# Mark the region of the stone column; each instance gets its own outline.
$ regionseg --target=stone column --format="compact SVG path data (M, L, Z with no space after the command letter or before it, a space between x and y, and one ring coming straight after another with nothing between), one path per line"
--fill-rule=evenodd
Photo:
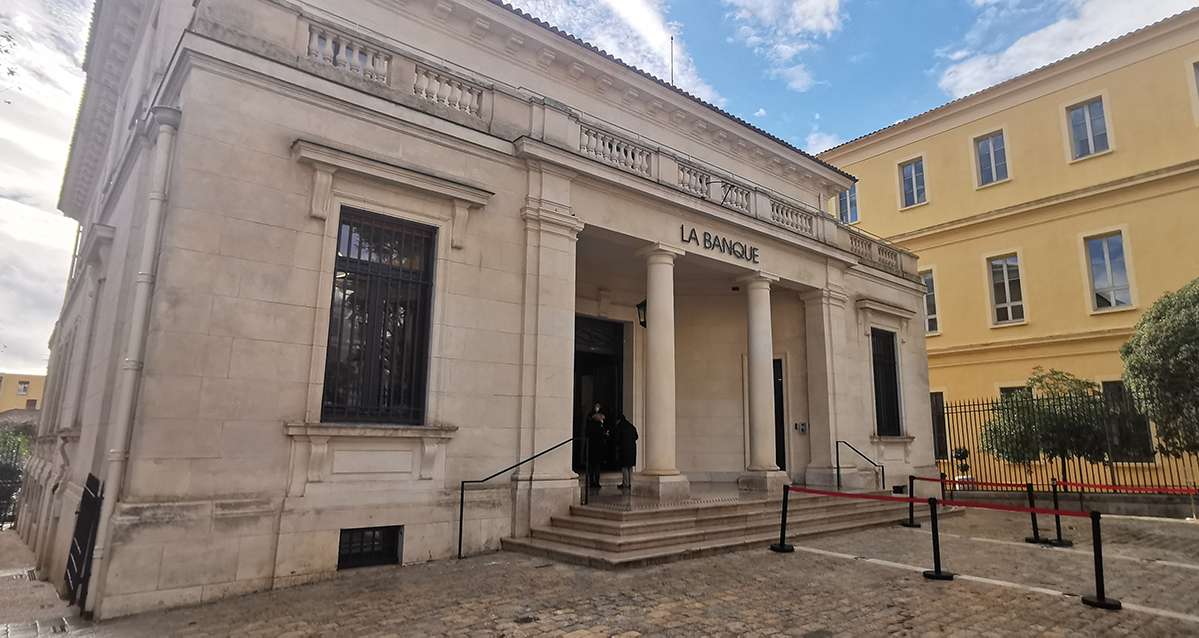
M674 291L674 260L685 252L680 249L662 244L656 244L640 252L647 259L646 364L646 422L644 426L645 467L634 480L633 491L638 494L656 497L664 501L689 497L689 481L677 470L676 449L676 403Z
M839 437L838 426L845 410L851 409L852 398L844 395L853 389L848 378L849 366L844 360L850 347L848 322L852 319L846 316L847 295L838 288L826 288L801 294L805 309L805 337L809 415L809 438L811 459L804 478L808 485L836 485L836 471L834 463L836 441ZM853 473L852 464L842 461L842 473Z
M787 473L779 470L775 460L772 319L771 314L771 282L779 280L775 276L763 273L756 273L739 281L746 288L747 314L747 355L750 460L747 470L739 479L740 485L749 489L775 491L789 481Z

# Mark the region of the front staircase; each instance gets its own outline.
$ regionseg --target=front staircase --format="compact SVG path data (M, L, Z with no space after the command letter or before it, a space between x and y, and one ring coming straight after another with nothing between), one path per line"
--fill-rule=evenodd
M677 504L638 506L625 503L600 503L571 507L569 515L552 518L548 527L533 528L530 537L502 539L503 548L568 562L602 568L632 567L676 560L749 546L765 546L778 539L781 510L780 498L762 493L743 493L733 498L685 501ZM907 505L898 503L791 493L788 520L788 538L797 538L896 523L907 518Z

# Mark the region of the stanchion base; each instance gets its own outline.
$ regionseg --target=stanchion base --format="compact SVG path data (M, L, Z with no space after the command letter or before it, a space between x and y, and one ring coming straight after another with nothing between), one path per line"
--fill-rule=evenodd
M1041 537L1026 537L1025 540L1026 543L1047 545L1052 544L1052 540L1047 538Z
M1099 599L1093 596L1083 596L1081 599L1084 605L1097 608L1109 610L1119 610L1123 607L1121 603L1118 599L1108 598Z
M925 579L933 580L950 581L954 579L954 573L946 571L939 572L932 570L927 570L922 573Z
M902 521L899 525L904 527L911 528L920 528L921 524L918 522L914 522Z
M794 552L794 546L789 544L774 543L769 546L769 549L777 553L790 553Z
M1073 542L1068 539L1062 539L1060 540L1054 539L1046 542L1045 544L1053 547L1064 548L1073 547Z

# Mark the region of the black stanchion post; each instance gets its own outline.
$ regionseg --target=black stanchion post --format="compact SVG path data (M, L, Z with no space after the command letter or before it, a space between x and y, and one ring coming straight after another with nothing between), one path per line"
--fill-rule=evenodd
M909 499L908 506L908 517L907 521L901 523L902 526L910 528L917 528L921 527L921 524L915 521L914 514L915 509L914 492L915 478L913 475L909 475L908 488L908 495Z
M946 500L946 481L947 475L942 471L939 476L940 476L940 487L941 497L942 501Z
M1094 566L1096 584L1094 596L1082 596L1082 602L1088 606L1111 610L1118 610L1123 607L1119 599L1107 598L1105 594L1102 551L1100 512L1093 510L1090 514L1092 531Z
M941 562L937 508L938 510L938 500L934 497L930 497L928 500L930 511L930 519L933 553L934 569L924 571L923 575L926 579L935 580L953 580L954 576L953 572L943 571L941 567Z
M1026 537L1025 541L1029 543L1044 544L1048 541L1040 536L1037 520L1036 511L1030 511L1030 516L1032 531L1032 536ZM1027 486L1028 505L1030 509L1035 509L1035 502L1034 485L1030 481Z
M1055 547L1069 547L1073 546L1072 541L1063 538L1059 501L1058 482L1055 477L1051 482L1056 535L1055 539L1048 541L1048 544Z
M771 550L778 553L790 553L794 551L794 547L786 542L786 538L788 515L788 510L790 487L784 484L783 490L779 539L778 543L769 545Z

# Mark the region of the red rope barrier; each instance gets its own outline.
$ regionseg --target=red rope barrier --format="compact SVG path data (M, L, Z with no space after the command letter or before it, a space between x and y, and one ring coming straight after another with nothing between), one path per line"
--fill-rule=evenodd
M789 491L806 493L818 495L861 499L886 501L908 503L926 503L926 500L917 498L865 493L850 493L835 491L820 490L798 486L788 486Z
M1121 492L1138 493L1151 493L1195 495L1199 494L1199 489L1182 487L1148 486L1125 486L1098 484L1081 483L1064 481L1060 481L1057 485L1065 487L1073 487L1099 489Z
M1057 510L1042 508L1032 508L975 501L949 500L939 501L939 505L997 510L1021 513L1035 513L1047 515L1058 515L1088 518L1089 512ZM798 486L788 486L789 491L827 496L921 504L927 503L927 499L864 493L851 493L822 490Z
M1049 508L1031 508L1024 506L1019 506L999 504L986 502L953 500L946 500L941 502L943 505L994 510L1001 511L1021 513L1034 513L1051 516L1055 515L1079 517L1085 518L1089 517L1089 513L1080 511L1056 510Z
M1012 483L990 482L971 480L945 479L929 477L923 477L913 476L914 480L933 482L939 482L973 485L987 487L1013 487L1023 489L1027 489L1027 484L1023 483Z

